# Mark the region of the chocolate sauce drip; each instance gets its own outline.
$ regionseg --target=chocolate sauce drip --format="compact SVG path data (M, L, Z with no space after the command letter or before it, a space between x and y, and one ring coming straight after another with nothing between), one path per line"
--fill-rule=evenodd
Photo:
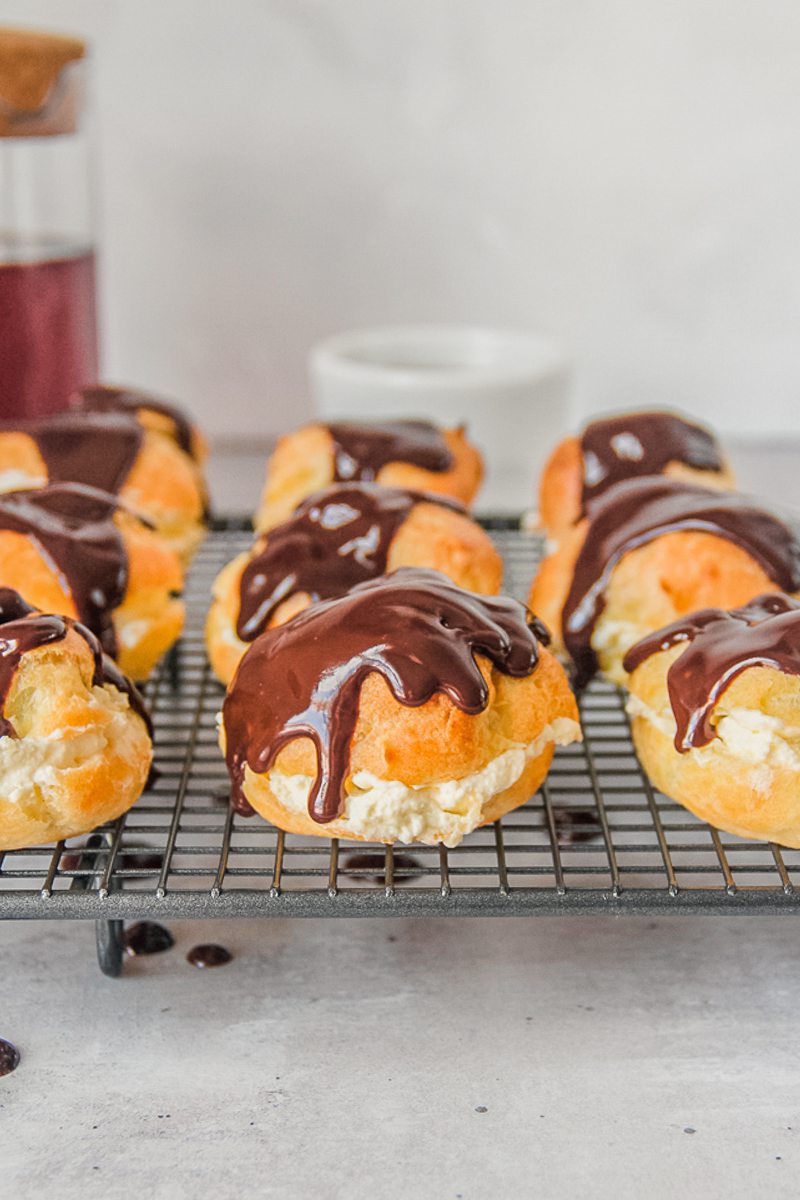
M350 853L344 860L344 869L348 872L359 872L353 878L370 880L379 885L385 886L387 882L385 853L364 851ZM392 860L393 864L393 881L396 886L412 882L414 878L426 874L426 869L419 860L408 854L394 852Z
M118 493L129 475L142 443L143 430L134 417L121 413L97 413L72 411L38 422L16 426L3 425L4 430L16 428L33 438L47 469L49 482L77 482L114 494Z
M440 430L431 423L423 421L397 421L384 423L335 423L325 425L334 442L335 468L334 480L338 482L373 482L381 469L389 463L401 462L410 464L432 472L445 472L452 466L453 456Z
M140 409L154 412L169 419L174 427L174 440L181 449L189 455L193 455L192 426L185 414L178 408L148 394L124 388L97 385L83 388L72 397L72 405L75 410L87 412L137 414Z
M0 1077L5 1076L11 1073L19 1066L20 1060L20 1054L16 1046L4 1039L0 1038Z
M581 437L584 476L582 499L583 505L620 481L633 477L661 474L667 465L674 462L699 470L720 472L724 467L717 441L709 431L670 412L637 412L594 421L587 425Z
M723 493L663 477L651 477L620 482L587 506L589 527L575 566L571 587L562 614L563 641L575 664L577 685L585 685L597 669L597 659L590 640L596 623L605 606L605 591L615 566L625 554L665 534L678 531L699 531L709 533L742 547L780 588L789 592L800 590L800 543L792 529L778 517L752 504L745 496Z
M218 944L201 944L192 948L187 954L187 961L192 965L201 969L218 967L228 964L234 957L228 949Z
M156 922L146 921L140 921L125 929L123 936L123 943L126 954L133 956L145 956L165 952L174 946L175 940L170 931Z
M537 639L546 644L548 633L518 602L505 597L483 597L462 590L436 571L404 568L360 585L342 597L312 606L285 625L266 631L247 651L223 706L228 765L232 780L232 803L241 812L251 811L241 789L246 764L256 773L266 773L285 744L297 737L310 737L316 750L317 770L308 801L309 816L320 824L334 820L344 808L351 742L357 721L361 687L368 673L380 672L398 703L416 708L442 692L462 711L475 715L485 709L490 693L474 657L476 652L486 656L502 673L517 677L530 675L538 663Z
M39 647L63 640L71 628L84 639L93 654L94 662L93 685L111 684L127 696L131 708L141 716L152 735L152 723L141 696L130 680L122 674L110 658L104 655L100 643L94 634L85 626L66 617L38 613L25 603L12 589L0 588L0 736L17 737L13 726L3 713L16 671L24 654Z
M601 839L603 832L596 812L591 809L585 809L562 806L553 806L553 816L558 844L562 846L569 846L583 844Z
M237 634L243 641L251 641L267 627L280 604L296 594L306 593L315 601L339 596L358 584L385 573L391 541L417 502L440 503L438 496L362 483L333 486L305 500L289 520L271 530L262 549L248 563L241 578ZM444 501L445 506L464 512L462 506Z
M769 667L790 675L800 675L800 604L786 595L764 594L741 608L728 611L716 609L702 610L659 630L638 642L627 654L624 661L625 670L631 672L653 654L687 642L686 647L668 668L667 681L671 707L676 721L675 747L682 753L710 743L716 735L711 717L719 698L739 674L753 666Z
M113 520L120 503L112 496L82 484L51 484L39 490L18 491L0 495L0 529L26 535L38 545L55 568L70 593L81 621L98 636L106 653L115 655L117 647L112 614L123 602L128 582L128 558L121 534Z

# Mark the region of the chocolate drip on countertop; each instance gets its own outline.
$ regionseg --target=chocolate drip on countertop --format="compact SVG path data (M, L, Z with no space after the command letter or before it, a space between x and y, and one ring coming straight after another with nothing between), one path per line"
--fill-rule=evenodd
M247 651L223 706L228 765L232 780L232 804L241 812L251 811L241 788L246 764L255 774L267 772L284 746L295 737L309 737L314 744L318 767L307 805L310 817L319 823L331 822L341 813L346 799L345 786L350 764L350 745L357 721L361 686L369 673L380 672L398 703L413 707L421 706L438 693L445 693L460 710L475 715L486 708L489 690L473 655L484 654L502 673L517 677L530 675L538 663L538 641L548 643L546 629L517 602L505 597L484 597L462 590L436 571L404 568L358 586L344 596L312 606L283 626L266 631Z
M21 1060L19 1051L12 1043L4 1039L0 1038L0 1078L11 1073L18 1067Z
M16 737L16 733L11 723L3 714L16 671L24 654L39 647L62 641L71 628L84 639L93 654L94 662L93 686L110 684L127 696L130 707L142 718L152 735L152 723L139 692L110 658L104 655L100 643L93 633L83 625L66 617L39 613L29 605L12 589L0 587L0 736Z
M105 652L113 656L117 650L112 614L124 601L128 578L128 557L121 534L113 520L120 504L113 496L82 484L51 484L41 489L12 492L0 495L0 529L27 535L38 545L57 570L72 598L81 621L98 636Z
M334 423L325 425L334 442L335 482L370 482L375 480L380 470L389 463L398 462L407 463L432 472L445 472L452 466L453 456L440 430L431 423L423 421L398 421L386 423Z
M168 418L174 426L174 440L183 451L193 457L192 424L180 409L150 395L125 388L98 385L81 389L72 399L73 408L78 411L97 413L123 413L135 416L139 410L148 410Z
M670 412L637 412L594 421L587 425L581 437L584 476L582 499L583 506L615 484L630 477L658 475L671 463L679 463L698 470L720 472L724 465L718 444L712 434L706 429Z
M190 965L203 969L214 968L226 965L233 960L233 955L227 948L218 944L211 943L209 944L200 944L194 947L187 953L186 958Z
M34 440L47 469L49 482L78 482L115 495L120 491L132 469L143 440L144 432L134 417L123 413L95 413L75 411L60 414L42 421L1 426L0 432L19 431L25 433Z
M586 511L590 522L574 570L572 582L562 614L563 641L576 667L576 684L585 685L597 669L597 657L591 646L592 633L605 605L605 591L614 568L625 554L667 533L689 531L707 532L744 548L778 587L788 592L800 591L800 543L794 531L782 520L738 494L720 492L660 476L623 481L590 503Z
M280 604L296 594L306 593L315 601L339 596L358 584L385 573L391 542L417 502L437 503L463 513L463 507L433 495L363 483L333 486L313 496L300 505L290 519L270 531L262 548L247 564L240 580L240 605L236 632L243 641L251 641L268 626Z
M728 611L716 609L702 610L659 630L638 642L624 658L625 670L631 672L652 655L680 644L688 644L668 668L667 681L671 707L676 721L675 747L682 753L710 743L716 735L711 717L719 698L739 674L753 666L770 667L789 675L800 675L800 604L786 595L764 594L741 608Z
M175 943L174 937L168 929L158 923L146 920L137 922L126 928L123 934L123 943L126 953L132 956L147 956L164 952L172 948Z

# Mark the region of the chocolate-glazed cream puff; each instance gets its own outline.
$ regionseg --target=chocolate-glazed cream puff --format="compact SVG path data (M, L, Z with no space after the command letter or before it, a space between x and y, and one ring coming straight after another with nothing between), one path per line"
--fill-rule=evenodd
M785 595L773 593L757 597L745 606L731 611L708 609L692 614L648 636L631 649L624 659L629 681L633 737L641 762L656 787L706 821L738 836L775 841L785 846L800 847L800 604Z
M95 385L82 388L70 397L70 407L75 411L132 414L143 428L170 438L182 451L190 456L200 468L204 465L208 456L208 445L204 435L181 408L145 392L128 388L105 385Z
M91 631L66 617L37 613L10 589L0 589L0 851L36 845L84 833L128 810L144 790L153 757L149 719L137 691L106 656Z
M648 477L620 482L587 505L587 514L542 564L531 588L530 603L552 631L558 648L566 650L575 664L578 684L585 683L599 666L612 679L624 683L623 656L640 638L688 613L707 606L736 607L775 587L790 594L800 591L800 543L794 530L784 521L740 494L719 492L664 477Z
M457 844L475 827L497 819L530 798L545 777L556 745L580 739L577 709L562 668L546 648L547 632L519 603L504 597L484 597L461 590L438 572L405 568L358 586L344 596L313 605L284 625L262 633L244 655L223 705L220 734L232 780L232 801L242 811L253 809L286 831L359 840Z
M462 511L459 505L442 497L366 483L334 485L303 502L291 517L259 539L252 550L237 557L222 570L214 585L214 599L207 622L206 637L209 655L216 674L225 683L229 682L248 644L267 628L284 622L313 602L339 596L354 586L400 567L427 567L441 571L460 586L486 595L498 592L502 577L502 561L489 536Z
M125 504L149 518L160 535L177 553L186 564L205 535L205 496L195 463L170 439L142 427L133 415L121 412L87 412L75 411L12 428L7 424L0 427L0 492L43 486L47 483L76 482L118 495Z
M304 499L334 483L371 482L450 496L469 507L483 478L483 463L478 450L467 440L463 429L442 430L425 421L397 421L384 423L345 423L311 424L280 438L268 465L266 482L259 509L254 519L257 531L267 530L286 519Z
M540 481L539 510L541 523L550 540L558 541L585 515L587 505L615 484L632 477L662 475L726 491L734 486L733 473L714 435L706 428L670 411L643 411L622 414L589 422L579 436L566 438L555 448L546 464Z
M43 611L58 613L81 621L99 640L105 652L118 660L123 671L139 681L147 678L158 660L181 634L185 607L176 594L182 588L182 572L178 558L165 542L122 505L118 497L78 484L53 484L34 490L0 494L0 587L15 589L30 604Z

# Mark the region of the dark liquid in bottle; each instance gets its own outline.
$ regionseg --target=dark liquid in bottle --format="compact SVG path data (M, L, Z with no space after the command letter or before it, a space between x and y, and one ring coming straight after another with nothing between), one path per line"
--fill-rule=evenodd
M52 241L8 239L0 234L0 420L37 417L66 409L69 396L77 388L96 381L98 371L95 280L95 255L90 249L65 246Z

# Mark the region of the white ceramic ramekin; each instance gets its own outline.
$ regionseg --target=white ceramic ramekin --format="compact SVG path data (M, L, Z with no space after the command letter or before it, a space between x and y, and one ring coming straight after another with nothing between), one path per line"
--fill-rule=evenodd
M425 418L446 426L465 424L487 459L487 477L478 508L505 510L530 507L541 465L554 444L567 432L570 423L569 396L570 373L567 359L558 345L542 334L464 327L410 326L366 329L339 334L317 344L310 354L310 375L316 414L321 420L358 419Z

